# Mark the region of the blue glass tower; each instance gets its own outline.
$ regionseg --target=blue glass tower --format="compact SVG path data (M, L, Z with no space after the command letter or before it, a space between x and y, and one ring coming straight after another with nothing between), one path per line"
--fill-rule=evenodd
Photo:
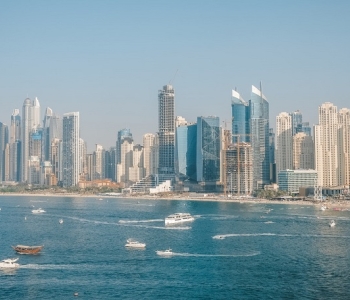
M211 181L211 182L220 180L220 122L218 117L209 116L211 117L197 117L197 150L196 161L197 181L200 182Z
M176 128L175 151L176 172L178 177L187 179L196 180L196 156L197 134L197 124L191 124L193 125L180 126Z
M249 134L250 132L250 109L248 103L244 101L238 92L232 89L232 99L231 103L232 113L232 143L243 142L250 142Z
M250 111L251 144L253 151L253 189L261 189L266 184L270 184L270 167L269 144L269 104L260 87L260 90L253 86L252 85L251 100L249 101Z
M292 119L292 136L299 132L302 132L302 115L300 111L298 109L297 111L290 113L290 115Z

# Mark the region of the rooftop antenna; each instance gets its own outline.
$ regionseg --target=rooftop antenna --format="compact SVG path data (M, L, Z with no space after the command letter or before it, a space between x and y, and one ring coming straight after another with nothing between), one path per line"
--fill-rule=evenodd
M177 69L173 77L169 82L169 85L171 85L175 78L178 72L178 69Z

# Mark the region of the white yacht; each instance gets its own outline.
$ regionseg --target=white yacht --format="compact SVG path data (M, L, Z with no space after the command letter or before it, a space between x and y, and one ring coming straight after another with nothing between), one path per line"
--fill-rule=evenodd
M165 218L165 225L171 225L185 222L189 222L194 221L194 217L192 216L188 213L174 213L176 214L172 214Z
M36 209L32 210L32 213L35 214L45 213L46 211L41 208Z
M7 259L0 261L0 269L7 268L18 268L19 266L19 264L15 262L19 259L17 258L13 259Z
M173 254L172 249L168 248L170 249L162 250L157 250L156 253L157 255L164 256L172 256Z
M59 224L63 224L64 220L63 222L63 219L59 219Z
M334 227L336 224L334 220L331 220L331 222L329 224L330 227Z
M133 239L128 239L126 245L125 243L125 247L130 248L145 248L147 244L139 242Z

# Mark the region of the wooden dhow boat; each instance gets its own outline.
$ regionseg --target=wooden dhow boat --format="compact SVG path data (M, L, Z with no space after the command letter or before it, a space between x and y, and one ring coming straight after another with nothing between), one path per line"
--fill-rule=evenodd
M18 245L16 246L12 246L12 247L17 253L22 254L37 254L42 250L43 246L32 246L22 245Z

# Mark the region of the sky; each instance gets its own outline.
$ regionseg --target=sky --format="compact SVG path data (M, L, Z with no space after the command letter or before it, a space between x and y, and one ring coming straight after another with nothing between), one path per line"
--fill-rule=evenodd
M281 112L302 111L303 121L318 124L318 107L325 102L331 102L339 108L350 107L350 1L296 0L292 1L214 0L171 1L151 0L110 0L10 1L0 0L0 121L9 125L12 111L16 108L21 110L25 99L38 97L41 107L42 120L46 107L50 107L57 115L75 111L80 111L80 135L87 143L89 151L93 151L96 143L107 149L115 144L117 132L124 128L130 128L136 143L142 143L142 134L158 132L158 92L165 84L172 84L175 90L175 102L176 114L185 117L187 121L195 122L198 116L219 116L223 127L230 128L231 114L231 90L236 88L245 100L249 101L252 85L259 86L262 81L263 92L270 104L270 127L275 127L276 116Z

